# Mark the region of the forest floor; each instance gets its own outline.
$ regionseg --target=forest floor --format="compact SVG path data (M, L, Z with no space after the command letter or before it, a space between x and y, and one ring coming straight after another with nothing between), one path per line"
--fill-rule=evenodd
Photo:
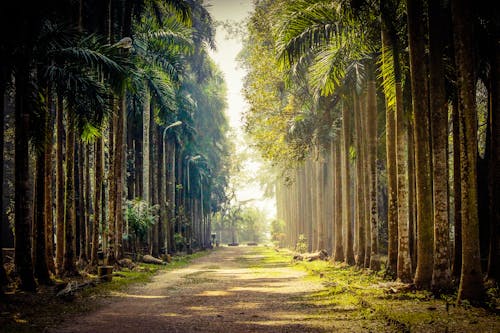
M323 261L305 262L292 262L291 252L262 247L226 247L213 250L210 254L196 258L187 266L172 270L162 270L149 281L108 292L105 296L80 297L70 302L93 303L92 307L79 314L75 312L62 315L62 321L55 325L47 323L44 332L267 332L500 332L499 316L482 308L477 308L467 305L455 306L451 296L437 299L428 293L413 291L405 285L384 281L381 276L342 265ZM33 331L39 331L41 327L37 326Z

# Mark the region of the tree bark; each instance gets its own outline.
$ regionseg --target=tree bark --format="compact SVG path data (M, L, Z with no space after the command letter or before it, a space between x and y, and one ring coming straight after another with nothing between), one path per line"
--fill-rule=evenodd
M388 257L387 264L390 274L395 276L397 272L398 244L398 207L397 184L396 134L395 102L393 105L388 102L386 96L386 152L388 204ZM386 28L382 28L382 53L389 53L393 63L395 61L393 52L394 42ZM386 82L389 78L384 73L383 78ZM389 56L385 55L381 58L385 61ZM384 64L384 66L390 66L394 64ZM394 85L392 89L396 90ZM395 96L395 91L392 92Z
M457 68L457 73L459 93L460 153L461 177L462 238L462 265L458 301L465 299L472 301L481 301L484 296L484 288L481 269L479 243L479 227L477 195L477 129L476 112L474 62L473 23L471 3L454 0L451 2L454 36L455 58Z
M126 107L126 92L124 88L121 97L120 95L118 112L116 121L115 152L114 160L115 164L114 168L115 186L115 202L114 206L115 210L115 256L116 260L120 260L123 256L122 240L123 236L123 201L124 179L124 171L126 147L125 141L126 119L127 110Z
M16 70L15 87L16 91L15 100L16 107L15 108L15 266L21 280L20 289L27 291L36 291L36 285L33 273L32 249L31 236L31 206L32 198L30 194L30 174L29 139L28 135L30 128L30 118L31 110L28 109L30 92L28 88L29 76L29 59L20 59Z
M434 223L434 260L432 280L432 289L438 292L449 289L451 285L451 278L449 254L449 231L448 200L449 196L448 189L448 153L447 149L448 139L448 108L446 99L444 66L443 61L446 38L446 15L438 0L429 0L429 28L430 100L431 119L433 175Z
M62 95L58 94L57 98L56 117L57 132L56 139L57 140L56 147L56 271L58 275L62 275L63 271L64 245L64 194L65 182L63 152L63 146L65 138L63 123L64 104Z
M365 117L362 113L366 112L365 104L360 101L361 97L354 98L354 115L356 139L355 141L356 145L356 191L355 195L356 207L356 216L355 218L357 226L357 246L356 265L363 268L365 260L366 238L366 218L365 211L366 213L365 200L364 175L366 163L366 157L364 153L364 145L367 144L365 138L362 117Z
M368 143L369 152L368 157L370 176L370 230L371 255L370 256L370 269L376 271L380 270L380 261L378 253L378 200L377 195L378 185L377 162L377 148L378 144L377 125L377 110L376 91L375 74L371 63L369 66L369 74L370 79L367 84L367 108L366 108L368 115L367 132L369 136Z
M45 151L47 144L41 150L37 152L36 159L35 191L35 203L34 226L35 236L34 241L35 247L34 256L35 260L34 267L35 276L40 284L49 284L51 281L47 262L46 241L47 241L46 234L46 229L44 216L45 202L46 197L50 196L50 193L45 193ZM41 119L42 123L46 121L46 119Z
M425 51L425 28L426 24L423 9L423 3L419 0L407 0L408 20L408 33L410 53L410 61L411 83L414 123L416 165L415 163L417 211L417 264L414 282L418 288L426 289L430 287L432 278L433 256L433 246L432 191L431 161L429 135L429 114L427 76L427 69Z
M352 205L351 198L351 171L350 158L351 136L351 117L349 108L345 105L342 106L343 128L343 180L342 184L343 192L343 217L346 233L346 238L345 259L344 259L347 264L352 265L355 263L353 249L353 239L352 216L351 209Z
M103 177L103 140L101 136L96 140L95 147L95 168L94 205L94 215L92 231L91 265L97 267L98 263L99 235L100 231L99 229L101 217L102 187Z
M500 196L500 99L500 40L495 40L492 58L491 81L490 94L491 98L490 117L491 134L490 149L490 182L489 186L490 214L490 246L488 264L487 277L500 283L500 204L499 200Z
M68 119L68 129L66 141L66 170L65 203L65 207L64 222L65 226L64 241L64 249L63 268L65 276L72 276L78 274L75 263L76 257L74 244L75 244L76 217L75 202L75 170L74 166L75 160L75 130L73 125Z
M45 195L44 208L44 215L46 235L46 253L48 269L52 274L56 273L54 258L54 225L53 202L54 200L53 195L53 174L54 170L53 166L54 132L53 134L54 122L54 109L52 92L49 89L48 98L48 116L46 130L49 134L49 138L44 155L45 170L44 179L44 191Z
M462 230L461 207L461 191L460 156L460 128L458 110L458 100L454 100L452 105L453 143L453 178L454 200L454 256L452 270L453 276L458 280L461 274L462 258Z
M4 267L3 254L2 248L4 247L3 240L2 229L3 231L4 215L3 209L4 199L4 191L3 187L4 179L4 147L5 139L4 135L5 117L4 105L5 101L5 90L4 77L0 77L0 132L0 186L0 207L2 207L2 213L0 216L0 295L2 292L2 287L8 283L6 272Z

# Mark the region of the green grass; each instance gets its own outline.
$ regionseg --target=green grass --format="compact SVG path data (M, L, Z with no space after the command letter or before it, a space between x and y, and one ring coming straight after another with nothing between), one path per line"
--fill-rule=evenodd
M428 291L403 290L394 292L389 286L391 281L384 279L384 272L374 272L328 261L298 262L291 261L292 253L285 250L278 252L267 249L262 252L268 256L264 261L269 263L278 262L289 262L292 268L309 273L306 280L323 283L324 289L302 297L301 302L305 303L307 308L314 308L316 312L315 318L327 320L350 320L364 323L369 330L378 330L382 327L387 327L387 331L410 332L498 332L500 321L498 315L481 308L475 308L468 305L456 306L453 295L435 297Z

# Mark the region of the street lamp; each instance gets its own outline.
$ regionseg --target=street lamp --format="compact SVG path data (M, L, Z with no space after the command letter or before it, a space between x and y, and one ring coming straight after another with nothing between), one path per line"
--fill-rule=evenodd
M163 131L162 139L163 149L163 164L161 172L161 177L165 180L161 182L165 187L168 181L167 176L167 158L165 137L168 129L181 125L182 121L179 120L172 123L165 127ZM165 201L169 201L170 205L167 209L171 212L168 215L168 219L173 218L175 213L174 209L175 193L175 177L174 179L171 192L166 194L168 195L164 199ZM167 221L167 228L169 228L169 231L165 230L164 247L168 253L168 246L169 238L173 240L173 236L168 237L174 228L170 229L170 225L171 221ZM174 152L172 152L175 159L175 145L174 147ZM172 175L174 170L169 170ZM174 163L172 163L172 168L174 168Z
M191 156L189 155L185 157L187 161L187 192L185 192L185 200L187 197L187 195L190 191L190 163L201 158L201 155ZM192 231L190 226L188 236L188 254L192 254L192 247L191 249L192 241ZM192 199L190 199L191 220L191 224L195 223L194 222L194 215L193 208Z
M173 127L174 127L178 126L182 124L182 121L178 120L179 121L174 121L176 122L169 124L171 125L166 126L163 132L163 142L165 139L165 137L167 130Z

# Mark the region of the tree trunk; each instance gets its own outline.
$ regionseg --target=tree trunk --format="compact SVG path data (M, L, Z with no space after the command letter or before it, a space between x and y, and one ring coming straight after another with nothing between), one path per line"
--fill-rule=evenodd
M454 100L453 103L452 117L453 131L453 178L454 200L454 255L452 271L453 276L458 280L461 274L462 258L462 230L461 207L461 191L460 156L460 128L458 110L458 100Z
M378 144L377 125L377 110L376 91L375 74L372 63L369 66L369 76L370 78L367 84L367 106L366 110L368 114L367 118L368 122L366 127L369 137L367 141L369 151L368 158L370 174L370 228L371 229L370 236L371 249L370 262L370 269L376 271L380 270L380 261L378 253L378 204L377 191L378 187L377 164L377 148Z
M58 275L62 275L63 271L64 245L64 194L65 182L63 152L63 148L65 137L63 121L64 105L62 94L58 94L57 98L56 117L57 133L56 138L57 142L56 147L56 271Z
M342 106L343 128L343 163L344 169L342 186L343 190L343 213L344 223L346 230L346 238L345 261L347 264L352 265L355 263L353 249L353 237L352 218L351 209L352 205L351 198L351 172L350 157L351 135L351 117L349 108L345 105Z
M169 147L167 155L168 163L167 161L168 175L167 193L168 199L168 213L167 217L168 223L168 241L170 245L170 252L172 253L176 252L174 237L175 233L174 227L174 223L176 206L176 188L175 167L176 163L175 159L176 153L176 147L174 142L168 142L166 147Z
M85 237L86 241L85 245L85 257L88 261L91 257L92 232L91 231L91 216L93 216L92 211L92 202L91 189L90 172L91 164L90 160L91 156L91 146L88 144L85 145L84 162L84 182L85 186L84 190L85 202L84 221L85 227Z
M50 193L45 193L45 187L44 183L45 177L45 153L46 145L41 150L37 152L36 159L35 193L34 233L35 231L34 245L34 256L35 260L34 267L35 276L40 284L49 284L51 281L47 263L46 240L46 231L44 215L45 204L44 203L46 197L50 196ZM43 124L47 119L41 119Z
M115 158L114 175L116 183L115 186L115 205L114 203L115 211L115 256L116 260L120 260L123 256L122 240L123 236L123 209L124 171L126 147L125 141L126 119L127 112L126 105L126 92L124 88L121 97L120 95L115 133Z
M29 76L28 59L21 60L16 70L15 86L16 90L15 101L16 106L15 111L15 262L16 270L21 280L20 289L27 291L36 291L36 285L33 273L31 232L31 214L30 214L32 198L30 194L30 174L29 139L28 135L30 128L30 118L31 110L28 109L30 103L28 99L31 93L27 87L29 82Z
M0 129L0 196L0 207L2 207L2 213L0 216L0 295L2 292L2 287L8 283L8 281L4 265L2 248L4 248L2 230L3 232L3 224L5 220L3 211L4 197L4 190L3 186L4 180L4 151L5 139L4 135L5 117L4 105L5 101L5 88L4 79L2 76L0 79Z
M491 82L490 93L491 98L490 119L491 132L490 151L490 181L489 185L490 225L490 248L488 262L487 278L500 282L500 204L499 200L500 196L500 100L500 43L497 39L494 44L495 45L492 57Z
M388 204L388 258L387 263L389 274L395 276L397 272L398 244L398 207L397 184L396 134L395 109L395 102L391 103L387 100L390 96L386 96L386 152ZM388 59L392 58L392 63L384 63L384 66L392 66L395 60L393 50L395 44L386 28L382 29L382 52L387 53L382 56L384 62ZM383 80L386 81L390 79L384 73ZM396 90L394 85L390 89ZM395 90L391 93L395 95Z
M164 249L164 253L169 253L168 244L168 236L169 232L168 227L168 219L167 194L167 187L166 183L167 175L167 168L166 164L167 159L166 150L166 146L164 138L164 135L160 136L158 161L159 163L159 178L158 180L160 212L160 224L161 229L160 238L161 243L160 246Z
M75 129L73 124L68 120L68 129L66 141L66 175L65 198L65 212L64 217L65 231L63 267L64 273L67 276L72 276L78 274L75 264L76 256L74 244L75 244L76 217L75 202L75 169L74 165L75 161Z
M157 163L158 155L159 133L158 125L154 122L154 118L152 116L151 119L152 142L151 149L152 147L151 162L151 175L152 179L151 184L155 184L151 188L151 199L153 205L158 205L159 201L158 200L158 161ZM159 257L160 248L159 247L159 218L156 218L153 227L152 250L152 255L155 257Z
M443 25L447 17L438 0L430 0L429 5L429 28L430 100L432 144L433 177L434 219L434 261L432 280L432 289L439 292L450 288L451 279L449 253L449 231L448 200L449 196L448 189L448 153L447 149L448 139L448 108L446 99L444 67L443 60L444 52L443 48L446 42L446 30Z
M354 115L356 139L355 141L356 145L356 191L355 195L356 207L356 215L355 219L357 222L357 246L356 265L359 267L364 267L366 243L366 218L365 214L366 210L365 204L364 183L365 162L364 145L367 143L365 139L362 117L364 117L363 113L366 111L364 103L360 101L361 97L355 97L354 102Z
M85 211L84 188L84 175L85 171L84 164L84 145L82 140L78 139L76 146L75 170L76 210L77 208L76 219L76 256L82 263L86 263L88 259L85 254L86 239L85 234Z
M94 215L92 231L91 266L98 266L99 235L99 228L101 217L102 188L103 174L103 140L101 136L96 140L95 147L95 168L94 205Z
M316 172L315 171L316 179L316 213L318 224L317 223L318 232L317 251L324 250L326 245L326 229L324 215L324 175L324 158L320 152L319 141L317 144L317 157L318 159L315 164ZM295 219L298 217L297 214L293 214ZM294 240L293 244L295 245L297 239ZM296 232L294 236L297 236Z
M433 235L432 204L432 185L429 131L429 114L427 78L427 69L425 51L425 28L426 24L423 9L423 3L419 0L407 0L408 18L408 33L410 53L410 63L412 98L414 118L415 148L416 163L415 167L417 207L417 264L414 282L418 288L429 288L432 280L433 254Z
M142 169L143 173L143 191L142 196L143 200L150 204L151 204L150 199L150 97L148 88L145 82L145 91L143 109L143 150L142 159L143 165Z
M455 58L456 63L459 92L460 154L461 178L462 237L462 266L460 284L458 295L458 301L465 299L472 301L482 300L484 296L484 289L481 269L479 245L479 228L477 194L477 126L476 114L474 62L473 23L471 3L455 0L451 2L454 36Z
M117 151L115 142L115 138L117 135L118 110L116 110L115 100L112 97L112 106L114 111L109 120L108 155L109 165L107 178L108 190L108 198L107 203L108 207L107 220L107 240L106 257L107 265L114 265L116 259L115 255L116 245L116 208L117 180L116 175L117 157L116 155Z
M54 124L54 109L52 92L49 89L48 98L48 119L46 129L47 133L50 133L44 156L45 169L44 180L44 191L45 195L44 208L44 215L46 232L46 253L49 272L55 274L56 272L54 260L54 227L53 200L54 202L53 193L53 174L54 170L53 166L54 132L53 134Z

